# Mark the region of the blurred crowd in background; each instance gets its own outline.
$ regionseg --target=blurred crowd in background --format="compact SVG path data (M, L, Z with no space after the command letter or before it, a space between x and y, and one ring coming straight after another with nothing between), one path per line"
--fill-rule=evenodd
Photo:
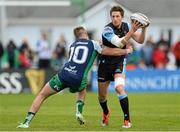
M151 68L162 69L175 70L179 68L180 68L180 37L177 42L173 43L169 43L171 42L167 39L165 39L164 35L162 32L159 38L161 38L157 41L154 41L153 37L151 36L148 37L146 41L141 48L135 50L132 55L129 55L128 60L129 60L129 64L131 64L132 65L128 68L138 68L136 67L143 68Z
M66 46L67 43L64 34L60 35L58 42L56 43L56 47L53 49L49 48L51 47L50 44L47 33L42 33L41 36L42 37L38 40L37 41L35 50L32 50L30 47L31 44L29 42L27 38L24 38L23 37L22 42L18 48L17 45L15 41L10 39L6 47L3 47L1 41L0 44L0 65L1 69L18 68L40 68L44 69L49 68L53 68L56 70L60 69L62 67L66 60L67 56L67 52L68 48Z
M67 60L68 54L68 49L66 37L62 34L60 36L57 43L55 45L54 49L50 49L50 44L48 40L48 36L46 33L42 33L41 38L37 41L36 46L36 50L32 50L29 43L27 38L23 38L21 43L19 47L17 47L17 43L13 40L9 40L8 44L3 44L8 46L5 47L0 41L0 69L21 68L53 68L57 70L61 69L63 65ZM127 68L131 69L140 68L153 68L162 69L175 70L180 67L180 40L172 44L167 40L164 38L163 33L162 33L159 38L160 38L156 43L151 36L148 37L146 41L141 48L138 48L134 47L134 52L130 55L128 55L128 63Z

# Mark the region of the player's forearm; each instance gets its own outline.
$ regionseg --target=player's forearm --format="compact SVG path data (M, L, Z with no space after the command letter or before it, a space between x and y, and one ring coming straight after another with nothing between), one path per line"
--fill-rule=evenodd
M132 53L132 50L134 49L115 49L117 50L113 52L115 56L118 55L116 56L126 55Z
M146 32L146 28L142 28L142 30L140 38L140 42L143 43L144 43Z
M128 42L132 36L134 32L134 30L130 30L124 37L120 38L119 37L115 35L111 40L111 43L120 48L123 48L127 43L128 45Z
M142 28L142 30L139 34L139 32L135 34L132 36L135 41L141 44L143 44L145 39L146 32L146 28Z
M134 32L135 31L131 30L125 35L124 39L125 43L124 42L125 46L127 44L129 40L132 36Z
M125 55L133 52L131 51L134 50L130 48L126 49L114 48L112 48L104 47L101 54L105 55L114 56L118 56Z

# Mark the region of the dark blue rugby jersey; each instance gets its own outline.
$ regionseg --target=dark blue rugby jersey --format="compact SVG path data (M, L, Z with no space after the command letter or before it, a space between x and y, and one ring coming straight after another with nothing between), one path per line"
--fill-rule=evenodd
M85 81L86 83L87 77L88 71L89 71L98 53L101 53L102 49L101 46L94 41L92 40L82 39L80 39L76 41L70 46L70 56L68 61L65 65L60 73L58 74L61 81L66 84L73 87L78 87L82 84L81 83Z
M108 47L115 48L117 47L115 45L111 43L111 40L114 35L116 35L120 38L124 37L129 31L129 28L127 23L123 22L122 23L120 28L113 27L115 26L111 23L107 24L104 28L102 35L103 46L104 45ZM123 61L125 56L123 55L119 56L115 56L101 55L100 58L100 60L105 60L103 61L107 64L115 64L119 63ZM123 49L127 48L124 45Z

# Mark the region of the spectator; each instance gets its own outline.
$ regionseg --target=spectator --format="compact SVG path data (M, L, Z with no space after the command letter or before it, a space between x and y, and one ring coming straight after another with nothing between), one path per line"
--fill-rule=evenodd
M65 38L63 34L61 36L60 34L59 42L58 40L54 53L55 51L56 61L56 66L58 69L62 68L63 64L64 65L66 57L66 43L67 43Z
M180 40L179 38L178 42L175 43L173 47L173 52L175 56L176 60L176 64L179 69L180 67Z
M9 68L13 68L18 67L18 62L19 64L17 57L18 59L18 53L15 42L12 40L10 40L7 46L7 53L8 59L7 57L8 60Z
M46 33L42 33L42 39L37 42L37 51L39 60L38 65L39 68L49 68L50 66L50 62L51 56L50 47L49 47L50 45L48 41L48 37Z
M165 39L164 34L165 33L161 32L160 39L157 43L157 46L161 45L165 45L169 47L170 47L170 45L168 41L168 40Z
M176 68L176 60L174 54L173 54L171 49L169 49L167 53L167 57L168 61L166 65L166 69L171 70L176 70L177 66Z
M156 68L160 69L164 69L167 63L167 59L168 61L166 54L166 48L167 50L166 46L168 45L164 45L162 44L160 45L156 48L155 49L153 52L152 56L152 60L153 64L155 67Z
M31 66L31 62L28 57L27 55L28 53L28 47L26 45L22 45L19 51L20 51L19 55L18 59L19 58L20 63L20 67L23 68L29 68Z
M144 46L142 47L141 52L141 56L145 64L145 65L149 67L150 66L152 66L152 55L154 48L155 44L152 38L152 36L150 36Z
M0 40L0 69L1 67L1 59L3 55L4 51L3 46Z
M31 62L33 62L34 56L34 54L29 45L29 44L28 40L25 36L22 41L21 47L19 48L25 47L27 51L26 50L26 55Z
M130 65L132 67L133 65L135 69L136 68L140 66L139 65L141 61L140 51L135 49L132 54L131 53L128 57L128 66L129 64L128 69Z

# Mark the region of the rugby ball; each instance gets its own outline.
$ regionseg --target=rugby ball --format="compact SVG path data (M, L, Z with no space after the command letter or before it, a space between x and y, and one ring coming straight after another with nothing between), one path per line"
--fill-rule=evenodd
M130 17L131 21L136 20L142 24L144 28L145 27L148 27L150 23L150 22L147 16L141 13L137 12L138 13L133 13Z

